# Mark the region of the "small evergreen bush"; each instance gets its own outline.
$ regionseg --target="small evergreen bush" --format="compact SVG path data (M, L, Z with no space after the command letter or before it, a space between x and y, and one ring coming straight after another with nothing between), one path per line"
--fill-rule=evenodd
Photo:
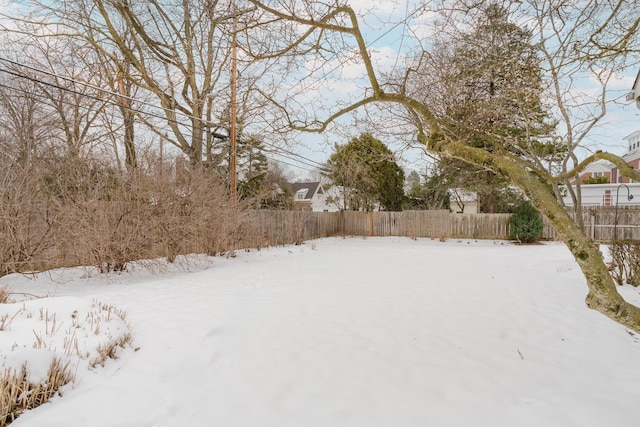
M509 229L511 239L517 240L521 243L531 243L540 240L543 229L543 222L541 216L529 201L524 201L518 205L509 221L510 228Z

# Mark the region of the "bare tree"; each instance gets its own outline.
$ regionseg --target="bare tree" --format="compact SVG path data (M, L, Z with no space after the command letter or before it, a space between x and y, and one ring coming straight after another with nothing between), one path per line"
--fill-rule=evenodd
M525 193L539 211L549 218L561 238L573 255L585 275L589 289L586 305L640 333L640 308L626 302L620 295L599 251L591 240L572 219L551 189L556 185L575 175L587 165L599 159L606 159L616 164L624 174L640 181L640 174L632 170L620 157L604 152L594 153L565 173L549 169L527 156L514 153L502 144L503 140L487 131L481 137L493 144L477 147L462 135L447 132L446 124L431 105L421 102L419 95L412 91L409 82L419 68L414 66L408 67L402 79L394 78L390 80L380 73L372 58L372 51L366 42L356 12L344 3L327 5L323 2L265 2L258 0L248 0L268 14L278 36L268 47L272 56L282 55L285 60L295 56L326 65L328 61L337 64L357 61L363 64L366 73L367 85L361 96L345 105L338 105L324 117L299 115L311 113L308 109L291 109L291 101L296 99L290 91L285 98L271 100L279 101L284 115L292 127L314 132L322 132L334 121L360 108L378 103L399 106L413 119L416 137L429 151L446 158L461 160L469 164L479 166L506 178ZM593 26L582 28L607 27L610 18L594 0L579 6L588 12L581 16ZM554 25L554 16L572 20L573 2L559 3L540 21L546 25ZM474 8L459 2L455 9L470 15L468 19L473 19ZM425 46L418 59L428 59L431 46ZM550 74L551 83L563 85L559 75ZM578 39L565 40L561 48L566 48ZM514 2L509 11L522 7L519 2ZM311 86L314 82L306 81L302 85ZM566 26L574 26L577 22L571 21ZM430 91L434 85L429 85L425 89ZM629 9L619 13L630 14ZM589 34L580 34L588 40ZM607 45L616 45L613 40ZM449 14L444 17L455 18Z
M239 10L227 1L162 1L152 0L144 2L105 0L88 1L82 0L62 1L38 2L38 16L29 18L33 21L46 22L48 33L82 40L100 53L101 57L115 65L119 81L133 84L152 95L158 107L152 115L140 115L139 119L145 122L150 130L182 150L194 165L199 165L203 158L203 148L212 137L211 132L216 125L216 118L223 116L224 110L230 103L229 71L230 45L233 33L244 28L243 10Z
M12 78L14 85L6 88L7 92L13 88L13 102L24 102L31 100L41 112L46 112L46 120L36 124L38 129L48 128L48 133L32 140L41 147L45 146L58 154L72 157L93 151L103 153L109 149L105 141L112 135L118 133L119 124L113 118L113 105L108 102L111 97L108 86L109 73L91 49L77 44L71 39L60 39L52 37L34 37L30 35L13 41L11 47L15 51L21 51L20 55L14 54L17 59L10 59L7 53L0 59L1 65L0 72ZM30 88L30 92L25 91L26 86Z

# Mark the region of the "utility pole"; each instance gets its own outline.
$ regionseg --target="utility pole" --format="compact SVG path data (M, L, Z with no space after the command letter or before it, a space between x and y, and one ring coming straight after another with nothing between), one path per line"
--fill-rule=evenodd
M237 92L237 13L234 13L233 18L233 26L231 60L231 93L230 118L231 122L230 127L230 157L231 203L235 206L237 199L237 173L236 169L237 157L237 108L236 104ZM236 7L234 3L234 8Z

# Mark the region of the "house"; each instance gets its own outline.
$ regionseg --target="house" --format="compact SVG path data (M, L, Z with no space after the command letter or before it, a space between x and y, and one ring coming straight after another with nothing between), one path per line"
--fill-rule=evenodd
M580 182L584 184L588 178L606 177L609 183L581 185L582 206L614 206L619 205L636 206L640 206L640 183L634 181L626 177L621 176L618 169L612 162L600 161L589 165L584 169L580 175ZM624 138L628 145L628 150L626 154L621 157L624 161L636 170L640 170L640 131L636 131ZM563 197L566 206L573 206L573 201L568 194ZM638 79L636 79L636 86L638 83ZM629 200L630 195L634 197Z
M583 207L600 206L636 206L640 205L640 183L621 184L615 183L607 184L590 184L581 186L581 198ZM573 206L573 201L569 195L562 196L566 206ZM631 201L628 197L632 196Z
M588 165L580 174L579 179L581 184L583 184L588 180L596 178L605 178L608 183L615 182L613 174L614 165L607 161L598 161Z
M457 213L470 213L474 214L479 212L478 193L474 191L470 191L458 188L453 188L448 190L450 197L450 209Z
M326 189L319 202L314 206L318 211L333 212L339 211L345 209L346 203L345 196L348 196L349 192L345 193L345 189L341 186L336 186L334 185Z
M636 131L624 138L624 139L628 144L628 152L622 157L625 161L627 163L636 170L640 170L640 131ZM613 166L612 173L613 179L609 182L626 183L634 182L628 178L621 176L618 172L618 168Z
M340 210L338 206L331 202L332 198L330 197L332 193L331 188L329 192L325 191L321 182L301 182L290 184L291 190L293 194L294 204L294 208L297 210L301 210L319 212L331 212Z
M637 75L631 92L627 94L626 100L629 101L636 101L636 105L640 110L640 70Z

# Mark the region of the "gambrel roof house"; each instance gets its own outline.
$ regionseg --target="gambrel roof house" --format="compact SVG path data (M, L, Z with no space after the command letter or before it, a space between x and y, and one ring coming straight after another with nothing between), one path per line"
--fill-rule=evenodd
M294 200L294 207L299 210L314 211L314 203L317 203L318 199L321 198L324 193L324 189L320 182L297 182L290 185Z
M338 211L339 207L334 203L329 202L329 196L335 199L336 195L332 192L333 187L326 191L325 190L320 182L301 182L290 184L293 195L295 209L319 212L329 212Z

